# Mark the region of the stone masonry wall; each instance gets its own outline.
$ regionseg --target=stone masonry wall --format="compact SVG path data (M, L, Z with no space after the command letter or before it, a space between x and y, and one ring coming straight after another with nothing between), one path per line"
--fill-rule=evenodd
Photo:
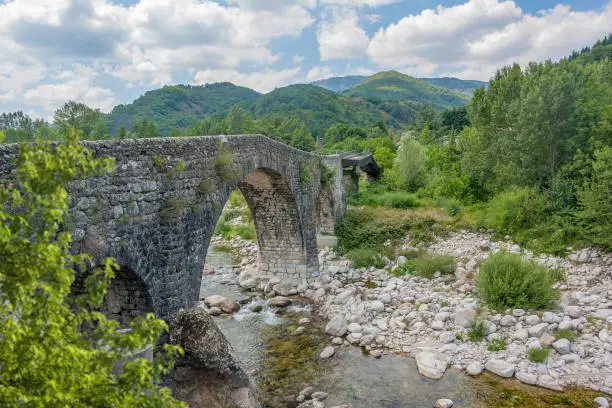
M97 155L115 157L116 168L110 175L74 181L68 188L72 200L71 215L66 227L73 232L73 250L91 253L98 263L108 256L114 257L121 266L132 270L144 281L156 316L168 319L181 308L189 307L197 301L204 258L217 221L232 190L237 187L241 189L252 210L259 240L261 264L269 273L280 277L298 279L308 278L319 274L316 243L317 207L322 166L335 169L336 175L331 186L334 219L339 220L344 210L344 190L340 157L303 152L260 135L222 136L95 141L83 143ZM19 148L15 145L0 145L0 181L9 180Z

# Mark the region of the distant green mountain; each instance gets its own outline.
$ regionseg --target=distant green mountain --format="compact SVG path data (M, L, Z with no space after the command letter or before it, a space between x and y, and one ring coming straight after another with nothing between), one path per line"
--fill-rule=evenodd
M320 80L310 83L313 85L321 87L334 92L340 92L345 90L365 80L368 77L366 76L353 75L355 76L334 77Z
M146 118L155 123L162 135L168 135L171 128L183 128L191 126L197 121L213 114L225 112L237 103L257 98L261 94L248 88L237 86L226 82L199 86L182 85L170 86L147 92L130 104L116 106L105 118L107 127L112 134L116 134L118 128L122 125L129 129L132 122Z
M310 129L314 136L321 136L333 123L342 122L357 126L371 126L381 120L392 126L398 123L402 114L409 117L409 113L405 112L406 108L412 112L412 105L403 109L400 105L395 106L396 112L394 112L392 107L385 107L383 101L373 102L360 99L345 98L333 92L318 86L301 84L279 88L267 94L262 95L257 98L238 104L256 118L267 116L295 116L302 120Z
M452 77L444 77L440 78L419 78L422 80L437 86L460 92L469 93L469 94L473 93L476 89L487 86L488 82L476 80L464 80Z
M433 106L439 109L443 109L465 105L469 98L467 95L434 85L425 81L394 71L389 71L376 74L340 93L340 95L347 97L366 99L367 98L374 98L391 101L411 101Z

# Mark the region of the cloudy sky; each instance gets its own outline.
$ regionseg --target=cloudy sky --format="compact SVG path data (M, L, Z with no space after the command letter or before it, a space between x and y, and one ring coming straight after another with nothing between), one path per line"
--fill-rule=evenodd
M552 0L110 0L0 0L0 112L20 109L34 116L48 118L56 108L71 98L107 112L117 103L129 103L145 91L169 84L184 83L199 84L228 81L264 92L289 84L348 74L368 74L383 70L394 69L415 76L454 76L462 78L487 80L498 67L513 62L524 64L531 60L557 59L594 42L612 30L612 0L568 0L563 3Z

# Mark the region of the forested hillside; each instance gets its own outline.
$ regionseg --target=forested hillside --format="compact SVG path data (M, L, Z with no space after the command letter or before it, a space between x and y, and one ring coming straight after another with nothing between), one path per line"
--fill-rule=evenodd
M402 74L396 71L389 71L376 74L370 77L350 88L342 92L341 95L348 97L365 99L370 98L376 98L384 100L399 101L411 101L433 106L438 109L442 109L459 106L466 104L468 99L466 95L446 89L407 75Z
M335 123L340 121L357 126L370 126L379 121L387 119L395 121L391 114L386 114L374 104L359 100L351 100L339 96L335 93L313 85L293 85L277 89L256 99L240 103L239 105L256 118L261 118L267 116L277 116L281 117L292 116L297 118L306 124L314 136L324 135L326 129Z
M355 85L365 80L367 76L354 75L352 76L334 77L320 80L310 83L313 85L318 86L331 91L336 92L340 92L350 88Z
M131 123L145 119L156 124L161 135L168 135L172 128L183 128L191 126L196 122L212 114L220 112L226 112L235 104L239 102L257 98L260 94L248 88L236 86L230 83L219 83L200 86L180 85L163 87L163 88L147 92L130 104L116 106L105 119L110 134L116 134L120 126L131 129Z
M487 87L487 82L483 81L473 80L464 80L456 78L450 77L443 77L441 78L419 78L422 80L437 86L460 92L471 94L477 89L483 87Z

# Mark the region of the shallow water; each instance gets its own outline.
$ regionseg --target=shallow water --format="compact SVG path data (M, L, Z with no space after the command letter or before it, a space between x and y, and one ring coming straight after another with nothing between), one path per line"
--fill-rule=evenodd
M265 408L295 407L293 396L307 386L329 393L326 406L350 403L356 408L413 408L432 407L437 399L446 398L453 400L455 407L589 407L597 393L585 390L560 393L524 385L515 380L505 380L492 375L483 375L475 379L449 368L441 380L428 380L419 374L414 359L402 355L386 354L379 359L366 355L357 347L336 347L336 356L326 361L320 361L317 356L322 348L328 345L328 337L322 332L323 322L311 313L311 306L305 303L297 303L283 311L269 307L263 298L254 297L231 317L216 317L216 322L230 342L247 370L253 374L263 394L262 398ZM213 275L203 275L200 297L217 294L237 300L250 298L253 294L243 292L232 282L232 254L212 248L207 256L207 265L217 272ZM300 317L310 317L314 322L306 326L307 331L298 337L292 334ZM260 305L263 309L257 313L251 311L251 306Z

